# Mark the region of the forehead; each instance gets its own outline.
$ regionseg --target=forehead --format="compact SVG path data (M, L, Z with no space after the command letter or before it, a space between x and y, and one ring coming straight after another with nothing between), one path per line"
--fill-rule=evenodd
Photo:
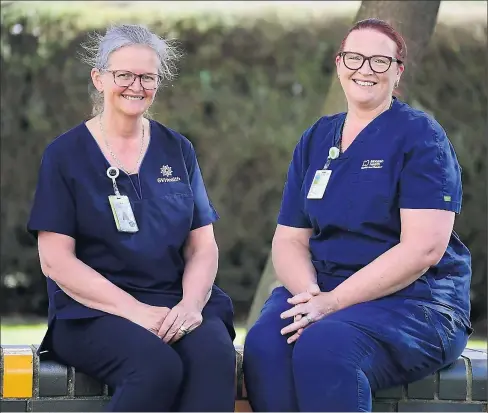
M361 53L367 56L374 55L378 55L395 56L397 51L396 43L386 35L378 31L369 29L363 29L351 32L347 38L344 46L344 50L354 52Z
M125 70L137 73L157 73L159 64L156 52L151 47L140 45L132 45L123 47L111 53L109 60L109 65L112 70Z

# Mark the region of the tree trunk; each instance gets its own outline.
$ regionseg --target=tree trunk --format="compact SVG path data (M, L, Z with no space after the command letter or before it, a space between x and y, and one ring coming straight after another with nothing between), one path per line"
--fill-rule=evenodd
M405 101L409 100L408 92L423 56L435 28L438 12L440 5L440 1L427 1L362 1L354 22L369 18L378 18L386 21L402 34L407 45L407 56L406 67L400 82L401 99ZM248 328L255 322L263 305L272 289L277 283L271 258L269 258L260 280L247 321ZM323 110L323 114L331 114L347 110L345 97L337 77L334 75L326 97Z

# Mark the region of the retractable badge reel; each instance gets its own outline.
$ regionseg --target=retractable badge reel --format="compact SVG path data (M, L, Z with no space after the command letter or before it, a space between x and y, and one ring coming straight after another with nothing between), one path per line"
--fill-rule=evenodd
M112 181L115 195L109 195L108 197L111 207L117 229L120 232L125 232L134 233L138 231L138 227L132 209L129 199L126 195L121 195L118 189L116 181L120 173L119 169L115 167L109 167L107 170L107 175Z
M309 199L322 199L331 176L332 171L328 169L331 161L338 158L340 154L339 148L335 147L331 147L329 150L329 154L326 162L323 168L316 171L314 178L307 197Z

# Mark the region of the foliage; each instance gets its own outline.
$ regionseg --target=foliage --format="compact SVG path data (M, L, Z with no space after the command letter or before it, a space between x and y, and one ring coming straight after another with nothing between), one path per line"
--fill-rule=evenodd
M216 228L221 257L218 283L232 295L239 317L245 317L266 259L275 225L284 179L293 148L303 131L320 116L328 86L334 71L333 56L350 20L346 18L323 19L317 18L288 20L279 16L254 19L223 15L200 19L194 15L164 19L144 14L130 21L143 21L159 33L177 38L186 54L181 63L179 78L163 89L152 111L154 118L181 132L194 143L210 195L221 216ZM0 306L2 311L46 313L46 302L43 277L40 272L35 243L24 230L36 181L40 157L45 145L61 133L90 115L88 93L89 68L81 64L76 56L87 30L102 29L110 23L127 19L123 13L107 18L82 19L79 11L33 13L10 5L2 9L1 38L1 118L2 152L1 268L2 284L11 288ZM486 244L486 154L485 121L487 97L486 78L486 27L453 28L439 25L412 91L413 104L432 112L446 129L455 146L463 168L465 198L463 214L458 219L457 230L472 252L474 270L473 293L473 316L486 317Z

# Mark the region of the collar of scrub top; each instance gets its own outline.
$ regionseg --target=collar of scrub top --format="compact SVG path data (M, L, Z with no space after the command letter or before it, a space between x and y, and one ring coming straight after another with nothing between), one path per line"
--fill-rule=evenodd
M342 138L345 121L347 116L347 112L343 112L343 116L341 116L338 120L335 127L334 140L334 145L329 150L329 154L325 165L323 169L326 170L330 165L331 160L339 159L339 158L343 159L347 159L348 155L342 151ZM387 111L391 109L396 98L397 97L393 96L392 97L389 108L388 107ZM338 132L337 132L339 124L340 121L340 127Z

